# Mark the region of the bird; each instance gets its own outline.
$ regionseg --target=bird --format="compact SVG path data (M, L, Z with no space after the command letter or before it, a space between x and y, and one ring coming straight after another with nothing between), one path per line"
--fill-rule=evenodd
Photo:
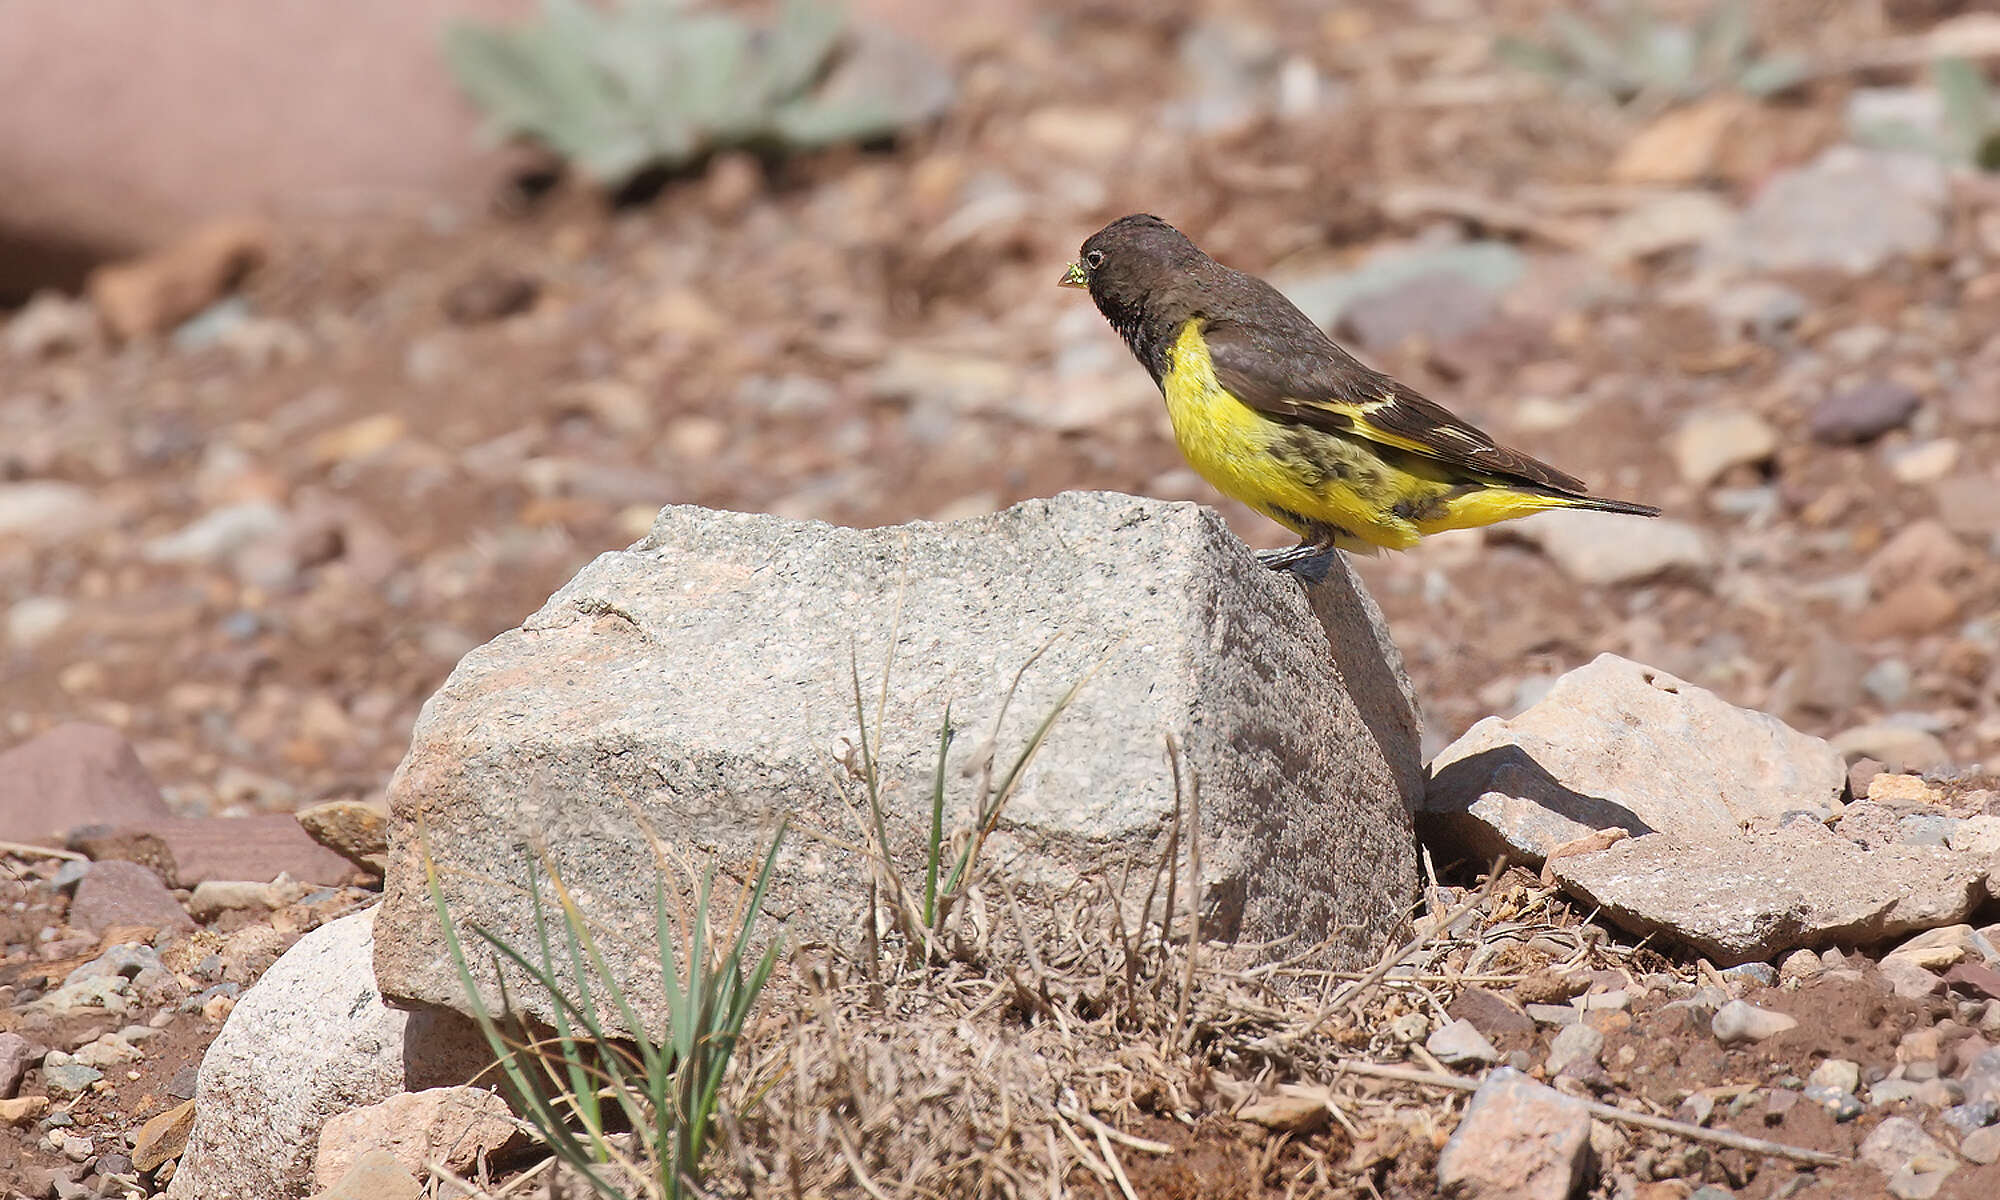
M1371 369L1340 347L1276 288L1255 276L1221 265L1160 217L1142 213L1117 219L1087 238L1058 283L1087 290L1096 307L1160 388L1178 447L1210 485L1299 535L1298 546L1257 554L1272 569L1296 568L1338 550L1368 554L1409 547L1436 531L1483 526L1545 510L1566 508L1645 516L1660 515L1655 506L1590 495L1582 481L1511 448L1390 376Z

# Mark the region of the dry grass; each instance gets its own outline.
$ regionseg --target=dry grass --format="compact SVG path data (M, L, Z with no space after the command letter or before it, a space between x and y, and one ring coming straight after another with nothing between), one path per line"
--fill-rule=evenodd
M1311 947L1281 958L1199 939L1199 802L1189 794L1186 818L1165 833L1156 860L1086 879L1059 895L1022 895L999 873L985 867L964 894L963 917L942 952L910 954L891 912L875 913L874 936L851 950L824 946L794 954L789 1002L756 1015L742 1043L706 1185L717 1194L784 1197L1430 1195L1433 1167L1462 1099L1421 1042L1462 988L1477 985L1550 1000L1581 992L1599 973L1674 970L1656 954L1612 942L1531 875L1512 871L1470 887L1429 886L1409 939L1365 971L1327 971ZM573 1195L539 1172L486 1195Z

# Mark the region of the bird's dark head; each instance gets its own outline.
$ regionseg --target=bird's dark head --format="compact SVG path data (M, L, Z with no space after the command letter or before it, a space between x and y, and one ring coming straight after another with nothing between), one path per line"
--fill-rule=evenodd
M1071 264L1059 282L1064 286L1087 288L1097 308L1130 343L1141 334L1142 328L1176 316L1167 311L1188 282L1209 260L1184 234L1154 215L1134 214L1114 221L1083 241L1079 258Z

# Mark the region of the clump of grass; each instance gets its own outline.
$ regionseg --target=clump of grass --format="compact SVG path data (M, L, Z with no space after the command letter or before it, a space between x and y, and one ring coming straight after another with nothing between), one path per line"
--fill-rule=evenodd
M1040 719L1007 767L996 774L994 751L1024 676L1054 643L1039 647L1015 673L997 713L979 765L978 780L969 804L970 819L959 837L946 838L948 755L958 731L952 722L950 702L944 707L929 789L929 821L924 844L921 888L907 882L891 843L880 764L894 646L892 637L877 699L874 738L870 738L868 718L857 658L850 654L850 677L859 742L847 765L850 775L862 786L878 894L886 892L893 925L906 942L912 960L938 961L946 955L953 915L973 881L982 850L1052 729L1088 680L1090 672L1076 680Z
M667 1028L659 1038L648 1031L631 996L613 973L580 909L552 867L544 866L559 914L549 914L538 878L529 876L536 944L525 948L476 923L470 933L492 954L504 1001L495 1011L482 998L465 944L443 896L435 864L425 858L429 892L474 1018L491 1048L516 1109L552 1155L601 1196L616 1200L673 1200L702 1194L703 1167L716 1129L722 1085L750 1015L777 961L781 937L773 937L760 956L750 949L785 830L781 824L756 877L730 914L712 920L713 869L702 874L691 911L673 920L664 879L655 885L655 939L662 977ZM536 1028L509 1002L502 960L521 970L552 1001L553 1029ZM602 1020L600 998L623 1026L614 1030Z
M1642 109L1657 109L1729 88L1761 98L1796 85L1806 74L1805 60L1793 54L1757 54L1746 0L1716 0L1692 24L1680 24L1662 16L1643 0L1625 0L1596 20L1560 8L1548 15L1542 40L1503 36L1495 44L1496 57L1561 84Z

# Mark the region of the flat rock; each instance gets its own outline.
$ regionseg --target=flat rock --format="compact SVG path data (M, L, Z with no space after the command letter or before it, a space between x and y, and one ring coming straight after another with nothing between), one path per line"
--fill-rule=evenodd
M1438 1185L1443 1196L1519 1200L1567 1200L1582 1184L1589 1157L1590 1114L1582 1102L1561 1094L1507 1067L1492 1071L1478 1089L1438 1160Z
M188 901L188 910L195 919L207 922L228 911L267 912L297 902L307 893L305 886L283 875L268 884L245 880L206 880L194 887Z
M1714 571L1714 554L1706 535L1696 526L1668 518L1651 518L1575 510L1557 510L1537 514L1509 524L1508 534L1537 546L1565 575L1579 583L1604 586L1670 579L1701 582Z
M194 922L154 871L137 863L113 860L91 864L80 882L67 919L72 925L99 933L121 926L140 926L158 929L192 930Z
M1772 716L1732 706L1712 693L1650 667L1606 653L1561 677L1543 700L1512 719L1486 718L1435 758L1421 818L1428 829L1480 862L1502 855L1536 865L1552 850L1602 829L1620 828L1639 839L1659 831L1689 845L1729 837L1751 823L1773 824L1788 811L1832 812L1846 785L1845 762L1825 741L1794 730Z
M242 996L202 1062L195 1098L195 1120L186 1151L166 1195L176 1200L305 1195L312 1182L314 1147L323 1124L334 1115L411 1090L466 1083L491 1061L490 1051L474 1027L458 1015L429 1010L410 1012L385 1006L371 971L376 908L328 923L299 940Z
M283 873L302 883L330 886L344 883L354 876L355 866L308 835L292 815L270 814L242 817L164 817L95 832L104 837L130 836L156 838L169 851L179 886L192 888L207 880L270 881Z
M1831 148L1807 165L1777 173L1764 185L1735 224L1704 247L1703 264L1709 268L1748 273L1818 268L1864 275L1898 256L1927 254L1943 245L1950 186L1945 164L1930 156L1864 150L1845 145Z
M194 1124L195 1106L193 1100L187 1100L147 1120L134 1135L131 1159L139 1171L151 1171L170 1159L177 1158L184 1152Z
M319 1187L331 1188L368 1154L384 1151L411 1172L421 1172L434 1160L463 1175L484 1155L496 1153L523 1140L505 1100L493 1091L466 1086L426 1089L394 1096L375 1104L334 1115L321 1128L313 1173Z
M104 726L70 723L55 728L0 754L0 839L58 845L67 831L82 826L152 820L171 816L158 787L123 736Z
M1724 965L1768 959L1793 948L1829 944L1869 944L1964 919L1985 896L1986 863L1939 846L1885 845L1866 850L1813 822L1797 821L1778 828L1689 839L1670 833L1630 839L1603 851L1554 859L1550 869L1567 892L1601 908L1602 916L1635 935L1655 934L1692 948Z
M405 1165L392 1154L377 1150L363 1155L331 1186L315 1195L311 1200L421 1200L425 1189Z
M468 1003L439 935L414 832L422 821L455 917L531 945L533 925L525 889L533 844L605 927L651 938L656 862L644 829L729 872L756 864L780 815L794 821L769 896L798 941L853 939L868 871L854 845L856 789L835 766L860 740L851 670L868 697L881 690L884 647L896 640L885 719L866 701L894 852L917 862L946 704L960 730L946 765L948 824L964 822L994 719L1015 675L1033 658L996 744L1003 764L1069 688L1082 684L1027 772L987 853L1026 888L1063 887L1128 854L1155 855L1175 812L1175 790L1162 749L1169 736L1200 783L1206 931L1221 939L1332 938L1329 959L1364 965L1400 931L1417 876L1408 813L1421 791L1417 717L1406 677L1374 604L1337 559L1317 586L1262 569L1212 510L1101 493L1069 493L967 521L867 530L686 507L663 509L648 537L629 550L601 555L520 627L467 656L425 708L391 788L391 848L376 966L387 995L451 1007ZM658 963L612 936L613 970L646 980ZM655 1019L657 987L635 982L629 990ZM549 1003L517 985L517 1003Z

